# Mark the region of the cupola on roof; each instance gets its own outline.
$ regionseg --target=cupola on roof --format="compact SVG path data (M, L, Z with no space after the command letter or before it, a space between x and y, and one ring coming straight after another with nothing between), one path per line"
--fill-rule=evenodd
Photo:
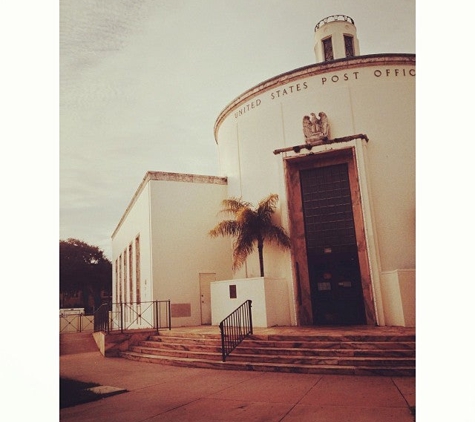
M354 24L354 20L350 17L346 15L331 15L319 21L315 27L315 40L314 49L317 63L339 59L352 57L360 55L359 42L356 33L356 28Z

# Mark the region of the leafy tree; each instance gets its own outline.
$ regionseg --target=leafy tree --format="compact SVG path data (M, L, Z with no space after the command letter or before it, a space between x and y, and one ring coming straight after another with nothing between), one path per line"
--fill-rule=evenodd
M89 301L89 297L93 296L94 302L94 307L97 309L101 304L101 291L111 292L112 276L112 265L109 259L105 256L103 251L97 247L76 239L70 238L66 240L60 240L60 293L73 293L82 292L83 306L88 309Z
M240 198L231 197L222 201L222 208L221 212L233 215L234 220L224 220L217 224L209 233L211 237L224 236L230 236L235 238L233 246L233 271L239 269L244 263L249 255L253 252L255 243L257 243L260 267L260 276L264 277L264 269L263 254L264 240L273 243L282 248L285 249L290 247L290 239L282 227L274 225L272 221L272 216L275 211L278 200L278 194L271 194L259 202L256 208L251 203L244 201Z

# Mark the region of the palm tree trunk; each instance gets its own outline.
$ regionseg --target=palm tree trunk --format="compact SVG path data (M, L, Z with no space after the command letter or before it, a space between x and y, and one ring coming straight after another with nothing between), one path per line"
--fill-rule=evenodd
M258 241L258 252L260 268L260 276L263 277L264 277L264 267L263 252L263 248L264 244L263 243L263 239L259 238Z

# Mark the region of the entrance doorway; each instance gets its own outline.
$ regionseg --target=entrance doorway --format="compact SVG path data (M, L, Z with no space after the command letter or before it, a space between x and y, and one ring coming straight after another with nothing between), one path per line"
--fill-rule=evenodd
M325 254L309 256L309 268L312 300L313 322L317 325L358 325L365 324L364 303L362 293L360 272L356 248L342 249Z
M200 291L200 297L201 319L201 325L211 325L211 291L210 284L212 281L216 281L216 273L199 273Z
M350 187L349 182L347 163L343 163L309 169L301 170L300 174L308 266L309 272L313 320L313 324L361 324L365 323L362 291Z
M367 254L364 225L356 166L353 147L339 150L285 159L291 235L295 290L299 325L350 325L375 324L374 308L369 265Z

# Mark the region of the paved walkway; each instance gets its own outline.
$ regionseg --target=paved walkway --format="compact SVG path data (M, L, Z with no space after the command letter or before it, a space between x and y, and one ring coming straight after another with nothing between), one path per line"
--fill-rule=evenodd
M97 351L84 351L78 353L63 354L60 358L60 375L77 380L95 382L105 386L125 388L127 392L93 402L60 410L60 422L76 421L125 422L191 421L196 422L242 421L327 422L411 422L415 420L409 408L415 406L415 378L296 374L244 371L234 371L177 367L131 361L120 358L105 358Z

